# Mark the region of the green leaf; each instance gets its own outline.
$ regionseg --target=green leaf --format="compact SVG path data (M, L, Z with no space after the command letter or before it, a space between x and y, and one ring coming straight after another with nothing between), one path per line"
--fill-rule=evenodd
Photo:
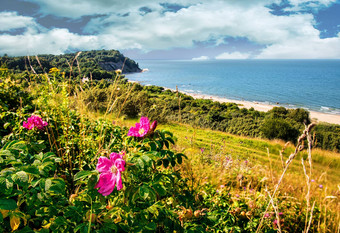
M166 189L164 188L165 187L159 184L155 184L152 186L159 195L160 196L162 196L166 195Z
M145 226L145 227L147 230L154 231L156 230L157 226L154 222L152 222Z
M11 151L7 150L0 150L0 156L7 156L5 157L10 156L12 155Z
M10 126L10 122L7 122L3 125L4 129L7 129L8 126Z
M157 148L156 143L155 142L151 142L149 143L151 150L151 151L155 151Z
M138 166L136 167L138 167L142 170L144 170L144 159L143 161L140 157L139 159L138 157L136 165Z
M46 179L45 184L45 190L46 192L49 191L50 188L52 184L52 180L50 179Z
M74 177L74 181L76 181L80 179L83 179L93 174L97 173L96 170L94 171L82 170L84 171L79 171Z
M164 143L167 148L170 149L169 147L169 143L166 139L164 142Z
M40 175L39 169L37 167L33 166L26 166L22 167L22 169L23 170L27 173L35 175Z
M25 141L18 141L14 143L7 149L20 150L18 151L25 150L27 149L27 146Z
M103 232L109 232L111 233L112 231L117 232L118 230L117 226L115 225L117 224L111 223L104 223L103 226ZM100 232L102 232L101 229Z
M148 198L149 196L149 191L148 187L147 187L144 185L142 185L139 189L139 193L140 197L144 199L144 200Z
M64 194L65 188L65 181L63 179L59 178L57 179L52 179L52 184L49 189L49 193L50 192L53 194ZM46 189L46 186L45 187Z
M88 188L89 190L94 189L94 188L98 181L98 176L93 174L93 175L90 176L88 182Z
M0 199L0 209L5 210L15 210L17 208L17 204L16 201L15 201L11 199Z
M163 164L164 168L167 168L169 165L169 160L167 159L163 159Z
M28 181L28 176L26 172L24 171L20 171L16 173L17 178L20 182L24 183Z

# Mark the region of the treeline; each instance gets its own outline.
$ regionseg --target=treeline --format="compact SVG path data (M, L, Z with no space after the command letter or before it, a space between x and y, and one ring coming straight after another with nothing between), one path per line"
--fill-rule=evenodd
M198 127L207 128L221 131L243 136L272 139L281 139L287 141L295 142L297 138L301 133L306 125L311 122L309 112L304 109L287 109L283 107L275 107L271 110L267 112L262 112L251 109L243 108L234 103L222 103L206 99L195 99L191 96L155 86L143 86L137 83L132 84L123 79L114 93L116 100L114 111L129 118L135 118L141 115L164 122L173 121L189 124ZM340 151L340 125L320 123L314 130L316 146L327 150ZM90 85L92 87L85 92L85 99L88 104L88 109L100 111L106 111L107 107L107 102L111 95L112 89L109 82L103 80Z
M114 75L116 69L121 69L123 73L140 72L141 70L136 62L126 57L117 50L96 50L92 51L86 51L79 53L72 53L61 55L43 55L33 56L9 57L7 55L0 57L0 63L1 67L9 69L16 73L20 73L24 72L28 73L35 72L38 74L48 73L52 67L57 67L61 72L65 72L66 76L72 75L73 78L90 78L99 80L102 79L111 79Z

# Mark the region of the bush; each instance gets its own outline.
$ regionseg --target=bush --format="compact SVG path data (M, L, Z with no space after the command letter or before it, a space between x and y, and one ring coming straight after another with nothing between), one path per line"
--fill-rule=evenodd
M287 120L278 118L274 119L275 118L269 118L264 120L264 122L260 128L261 132L265 135L264 136L270 139L282 139L282 140L295 142L299 134L298 130L292 126L292 123Z

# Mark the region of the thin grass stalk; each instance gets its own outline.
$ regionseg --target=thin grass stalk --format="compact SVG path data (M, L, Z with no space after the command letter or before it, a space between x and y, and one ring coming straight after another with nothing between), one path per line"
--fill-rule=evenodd
M305 232L307 233L309 231L311 224L313 215L313 211L315 206L315 200L313 203L313 207L312 205L309 221L308 226Z
M270 199L270 203L272 204L276 217L277 222L278 230L280 233L282 232L281 229L281 227L279 215L278 211L277 206L275 206L273 198L270 194L271 193L267 190L266 190L268 195Z
M118 114L117 118L119 118L120 115L123 108L125 104L133 89L136 84L137 83L133 83L133 84L130 89L121 107Z
M285 150L290 143L291 142L287 142L279 153L280 155L280 157L282 164L283 169L285 169L285 164L283 156L283 154Z
M306 179L307 186L306 203L307 201L306 214L305 225L304 232L307 233L308 220L310 205L310 176L307 175L307 173L306 168L304 164L304 160L305 159L301 158L301 162L303 167L303 169ZM312 215L311 216L312 218Z
M272 184L274 184L274 180L272 168L272 165L270 157L269 149L267 146L267 152L270 168L270 174L272 182Z
M272 196L274 198L278 189L278 188L282 181L284 176L293 160L300 151L303 150L303 141L306 137L308 132L315 126L315 123L312 123L306 127L302 135L298 138L297 145L294 151L289 157L286 162L286 166L283 172L282 173L280 178L276 186ZM261 229L263 223L264 217L264 216L267 212L270 205L270 201L267 205L266 209L261 219L258 227L256 231L256 233Z

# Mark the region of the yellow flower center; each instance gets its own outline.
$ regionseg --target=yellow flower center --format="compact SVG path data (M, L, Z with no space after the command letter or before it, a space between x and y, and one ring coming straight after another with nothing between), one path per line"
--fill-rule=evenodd
M141 135L146 131L142 128L140 129L139 129L138 133Z
M117 168L114 164L111 168L111 173L115 174L116 172L117 174Z

